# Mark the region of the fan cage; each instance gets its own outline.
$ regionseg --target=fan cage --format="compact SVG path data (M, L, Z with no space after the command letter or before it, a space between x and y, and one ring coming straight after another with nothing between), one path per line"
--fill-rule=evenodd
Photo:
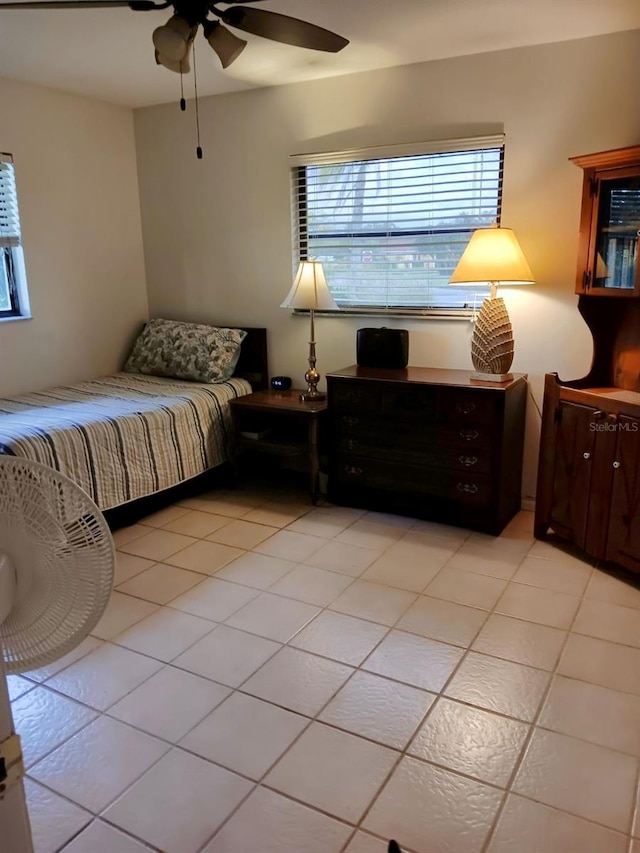
M8 673L19 673L42 667L65 655L79 645L99 621L108 603L113 584L115 554L111 532L101 512L88 495L74 482L48 466L21 457L0 457L0 554L7 555L16 572L16 587L12 609L0 628L0 644Z

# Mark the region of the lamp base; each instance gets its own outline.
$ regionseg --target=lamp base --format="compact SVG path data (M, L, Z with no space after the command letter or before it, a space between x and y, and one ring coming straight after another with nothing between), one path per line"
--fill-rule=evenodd
M299 395L299 399L304 402L318 402L326 400L326 393L316 391L314 388L313 390L309 390L301 391Z
M504 300L500 297L495 297L484 300L475 322L471 347L471 354L473 366L477 372L475 378L483 378L488 375L496 377L507 376L513 360L514 350L514 343L512 329ZM503 379L489 379L488 381L506 381Z
M471 374L471 379L484 381L485 382L503 383L513 380L513 373L503 373L499 374L479 372L475 372Z

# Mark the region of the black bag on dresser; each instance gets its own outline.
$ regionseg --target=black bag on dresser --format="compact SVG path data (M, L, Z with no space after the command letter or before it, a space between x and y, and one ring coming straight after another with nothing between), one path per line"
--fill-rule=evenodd
M364 328L357 330L357 364L363 367L374 368L401 369L406 367L408 363L408 352L409 346L408 331L404 329L391 329L384 327L380 328Z

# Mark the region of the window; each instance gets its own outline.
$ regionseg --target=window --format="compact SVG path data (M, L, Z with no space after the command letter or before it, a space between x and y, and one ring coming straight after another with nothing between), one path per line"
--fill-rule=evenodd
M21 243L21 238L13 161L11 155L0 152L0 318L28 315L28 304L26 292L26 281Z
M294 260L322 260L333 297L341 308L354 313L410 313L464 316L489 293L489 287L479 286L476 291L448 286L449 279L473 231L500 221L504 142L499 136L398 147L317 155L299 155L293 158Z

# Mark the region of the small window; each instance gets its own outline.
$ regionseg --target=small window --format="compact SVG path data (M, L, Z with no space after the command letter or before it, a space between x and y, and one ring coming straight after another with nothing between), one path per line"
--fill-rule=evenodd
M372 313L465 316L489 294L489 286L480 285L476 291L448 286L449 279L474 230L500 222L504 145L502 136L440 142L392 148L293 157L293 179L294 229L294 268L300 260L322 260L328 284L339 307L352 313Z
M28 302L26 288L26 280L21 242L21 235L13 160L10 154L0 153L0 319L9 317L28 316Z

